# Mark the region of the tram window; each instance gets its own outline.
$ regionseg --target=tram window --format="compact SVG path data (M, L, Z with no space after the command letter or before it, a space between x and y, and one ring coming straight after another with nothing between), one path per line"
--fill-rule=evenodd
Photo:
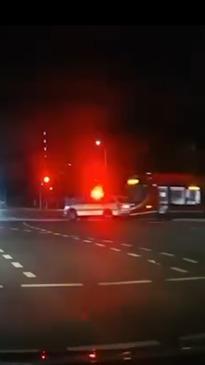
M196 205L201 203L201 194L200 190L193 190L187 189L186 192L186 203L189 205Z
M172 186L170 187L171 197L171 204L180 205L185 205L186 203L186 191L185 187L180 187Z

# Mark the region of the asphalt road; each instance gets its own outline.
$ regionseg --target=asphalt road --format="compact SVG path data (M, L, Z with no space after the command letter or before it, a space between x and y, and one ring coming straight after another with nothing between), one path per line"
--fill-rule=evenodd
M0 331L1 335L0 350L11 348L31 349L60 348L98 344L106 344L138 341L171 342L182 337L205 332L205 222L160 222L153 220L116 220L106 221L95 220L74 222L0 222Z

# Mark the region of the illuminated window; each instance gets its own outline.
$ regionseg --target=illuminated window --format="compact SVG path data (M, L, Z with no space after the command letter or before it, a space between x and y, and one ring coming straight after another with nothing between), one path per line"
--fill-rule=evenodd
M178 205L185 205L186 203L186 189L185 187L175 186L171 186L170 189L171 194L170 201L171 199L171 204Z
M196 190L188 188L186 191L186 204L189 205L196 205L201 203L201 193L199 188L199 190L195 189Z

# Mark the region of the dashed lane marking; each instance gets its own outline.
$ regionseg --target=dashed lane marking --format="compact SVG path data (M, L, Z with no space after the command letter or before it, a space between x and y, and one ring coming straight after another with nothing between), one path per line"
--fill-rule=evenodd
M38 284L34 283L36 284L21 284L21 287L26 288L46 288L63 287L81 287L85 284L81 283L42 283Z
M117 252L121 252L121 250L119 249L114 247L110 247L110 250Z
M0 253L3 253L5 251L2 249L0 249Z
M11 262L12 265L16 268L23 268L23 264L22 266L19 262Z
M160 254L166 256L170 257L174 257L175 255L171 253L167 252L160 252Z
M77 240L80 240L80 238L76 236L71 239Z
M62 235L60 234L62 233L54 232L53 235L58 236Z
M3 285L0 285L0 289L4 288L3 287Z
M151 259L146 260L150 263L158 265L160 264L155 261L157 260Z
M127 255L133 257L141 257L141 255L134 253L128 252Z
M24 229L23 231L25 232L29 232L28 233L32 231L28 229Z
M34 278L37 276L31 272L23 272L24 275L29 278Z
M126 243L121 243L122 246L127 247L132 247L134 245Z
M17 231L20 229L16 227L11 227L10 230Z
M195 260L189 258L183 257L183 260L189 263L197 264L199 262Z
M193 276L195 277L190 277L170 278L165 279L166 282L179 282L188 281L192 281L205 280L205 276Z
M67 238L70 236L66 234L63 234L62 237Z
M151 252L152 250L153 249L142 247L140 247L140 249L147 252Z
M92 241L87 239L84 239L83 242L88 243L92 243Z
M187 273L188 271L187 270L176 267L170 267L171 270L183 273Z
M152 283L152 280L135 280L131 281L121 281L105 282L99 282L98 285L101 286L113 286L126 285L143 284L147 284Z
M105 245L101 243L95 243L95 245L101 247L105 247Z
M9 259L13 259L11 255L7 254L3 254L2 256L6 259L11 260Z
M111 240L103 239L102 242L107 243L113 243L113 241Z

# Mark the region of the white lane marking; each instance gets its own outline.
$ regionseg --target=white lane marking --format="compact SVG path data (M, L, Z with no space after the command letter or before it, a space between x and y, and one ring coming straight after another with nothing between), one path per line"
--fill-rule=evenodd
M132 253L128 252L127 255L134 257L141 257L141 255L134 253Z
M29 232L28 233L32 231L28 229L24 229L23 231L25 232Z
M121 252L121 250L119 249L114 247L110 247L110 250L117 252Z
M20 229L16 227L11 227L10 230L17 231Z
M122 285L126 285L141 284L145 284L152 283L152 280L134 280L132 281L121 281L105 282L99 282L98 285L101 286L112 286L116 285L117 286Z
M77 240L80 240L80 238L76 236L71 239Z
M62 235L61 234L57 232L54 232L53 235L58 236Z
M5 251L2 249L0 249L0 253L3 253Z
M103 239L102 242L107 243L113 243L113 241L111 240Z
M92 241L87 239L84 239L83 242L88 243L92 243Z
M133 245L132 244L122 243L121 244L122 246L127 247L132 247Z
M3 285L0 285L0 289L4 288L3 287Z
M98 350L115 350L119 349L120 350L124 350L134 348L138 348L142 347L143 348L145 347L160 346L160 342L156 340L148 340L146 341L140 341L132 342L104 344L96 344L81 346L71 346L66 348L67 350L72 351L93 351L93 349Z
M198 261L184 257L182 259L187 262L190 263L197 264L198 262Z
M95 243L95 245L101 247L105 247L105 245L101 243Z
M12 265L16 268L23 268L23 264L22 266L19 262L11 262Z
M157 260L151 259L146 260L150 263L158 265L160 264L155 261Z
M175 255L171 253L167 252L160 252L160 254L166 256L170 257L174 257Z
M140 249L145 251L148 252L152 251L152 249L143 247L140 247Z
M13 259L11 255L7 254L6 254L1 255L6 259Z
M23 272L24 275L29 278L34 278L37 276L31 272Z
M81 283L47 283L43 284L45 283L42 283L38 284L21 284L21 287L28 288L44 288L49 287L47 288L58 287L81 287L85 284Z
M194 277L187 277L173 278L169 278L165 279L165 281L170 282L190 281L205 280L205 276L198 276Z
M187 273L189 271L176 267L170 267L171 270L183 273Z
M66 238L70 237L66 234L61 235L65 238Z
M172 219L172 221L179 222L205 222L205 219L203 218L174 218L176 219Z

